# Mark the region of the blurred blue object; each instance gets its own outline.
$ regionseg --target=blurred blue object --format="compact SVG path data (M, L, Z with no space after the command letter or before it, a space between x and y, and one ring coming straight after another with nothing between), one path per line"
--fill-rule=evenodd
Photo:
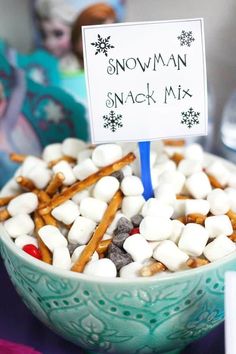
M85 108L64 91L59 88L50 86L44 86L34 82L25 76L25 72L10 65L4 57L0 56L0 86L1 90L0 111L0 166L1 170L0 181L0 187L10 178L17 166L8 159L9 152L14 152L26 154L40 154L42 148L48 144L62 141L67 137L73 136L84 140L88 140L88 125L85 117L86 113Z
M107 3L113 7L117 14L117 17L118 21L123 21L125 16L125 1L123 0L106 0L102 1L94 0L67 0L78 12L78 13L89 5L102 2Z

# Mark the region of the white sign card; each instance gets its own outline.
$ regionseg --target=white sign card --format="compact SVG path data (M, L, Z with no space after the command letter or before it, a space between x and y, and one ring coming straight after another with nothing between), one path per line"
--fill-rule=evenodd
M82 27L84 58L91 129L92 143L101 143L117 141L150 141L165 138L173 138L207 134L207 91L203 19L190 19L188 20L178 20L154 22L126 23Z

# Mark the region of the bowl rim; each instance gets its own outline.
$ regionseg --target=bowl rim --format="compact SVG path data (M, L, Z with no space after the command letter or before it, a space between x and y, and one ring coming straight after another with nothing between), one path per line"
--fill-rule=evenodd
M220 259L200 267L192 269L186 269L175 272L161 273L161 275L146 277L129 278L113 277L106 277L92 276L82 273L77 273L70 270L66 270L50 265L31 256L15 245L12 239L5 229L3 223L0 223L0 247L2 242L16 257L21 258L27 263L41 270L60 277L75 279L91 283L104 284L124 284L131 283L132 285L139 284L150 284L150 285L168 282L169 280L178 281L184 278L188 278L197 275L207 273L214 269L217 269L235 259L236 263L236 250L230 254ZM210 163L212 159L221 161L230 169L236 171L236 166L234 163L216 155L211 154L204 152L204 155Z

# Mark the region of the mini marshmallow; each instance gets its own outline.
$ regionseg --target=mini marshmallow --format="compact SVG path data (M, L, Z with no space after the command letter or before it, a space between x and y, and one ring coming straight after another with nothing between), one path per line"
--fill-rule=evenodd
M94 149L90 149L88 148L83 150L82 150L78 153L77 158L77 162L78 164L82 162L82 161L86 159L91 158L93 150Z
M174 211L172 217L174 219L178 218L185 215L185 210L186 200L188 199L176 199L173 205Z
M47 163L43 160L37 157L31 155L26 157L22 165L21 166L20 170L20 174L25 177L27 177L30 171L37 167L47 168Z
M228 212L230 207L230 201L228 195L222 189L216 188L209 193L207 197L207 201L209 202L210 206L210 212L214 215L220 215L224 214Z
M136 278L140 276L139 273L142 268L143 268L143 264L139 262L132 262L122 267L120 270L119 274L121 278L132 279L132 278Z
M63 184L67 186L72 184L76 182L76 179L71 166L67 161L61 161L52 167L53 171L55 174L59 172L60 172L64 175L65 179L64 178Z
M167 183L162 183L164 184L160 184L154 191L155 198L165 204L173 206L174 203L176 199L176 196L174 188L171 184Z
M149 245L150 245L153 251L154 251L154 249L163 241L149 241Z
M73 265L79 258L82 252L86 246L87 245L83 245L81 246L77 246L79 247L75 248L71 257L71 261ZM95 251L92 256L90 260L91 261L97 261L99 258L99 256L97 252Z
M6 230L12 238L15 238L23 234L30 234L33 232L34 228L34 223L30 216L27 214L19 214L10 218L4 222L4 226Z
M83 141L76 138L67 138L62 142L61 146L62 154L68 156L70 156L76 159L78 155L78 153L86 147L86 143Z
M215 216L211 216L206 218L205 223L205 227L209 233L210 237L213 238L217 237L222 234L226 235L227 236L231 235L233 232L233 228L230 220L228 216L226 215L219 215Z
M142 207L145 202L145 200L143 196L126 196L128 197L124 197L122 203L122 209L121 207L122 212L126 217L130 218L136 215L137 214L139 214Z
M185 184L189 192L194 198L199 199L205 199L209 192L210 193L212 189L211 185L207 176L204 172L197 172L188 177Z
M144 190L144 188L141 180L139 177L135 176L131 175L133 176L125 176L121 183L121 189L124 195L127 196L138 196L142 194Z
M131 176L133 172L131 166L129 165L124 166L121 170L123 173L124 177L129 176Z
M77 179L79 180L83 180L92 174L96 173L98 170L98 169L94 163L89 157L78 164L73 168L73 172Z
M16 179L10 179L3 187L0 192L0 197L5 197L10 195L14 195L19 193L21 192L21 188L19 184L14 180ZM18 171L21 169L19 168L17 171Z
M84 245L82 244L87 244L91 237L95 229L96 225L96 223L92 220L83 216L78 216L69 231L68 235L68 239L70 243L75 244L79 244Z
M60 143L56 143L48 145L44 148L44 149L42 153L42 157L44 161L49 162L53 160L59 159L59 158L63 156L62 149L62 144Z
M50 169L46 168L45 167L41 165L38 165L36 166L28 172L27 177L35 184L36 188L40 189L44 189L48 184L52 177L52 173Z
M177 244L179 241L181 235L185 227L185 224L184 224L178 220L172 220L171 222L172 226L172 230L169 239Z
M236 173L234 172L235 173L230 173L229 177L228 182L229 187L236 188Z
M200 199L187 199L185 203L185 215L191 214L194 213L199 213L205 215L207 215L210 209L210 204L208 200Z
M146 240L141 234L136 234L129 236L124 242L123 247L126 252L130 254L134 261L141 262L142 262L148 259L152 256L152 248Z
M228 187L224 189L224 191L227 195L229 199L230 207L230 209L234 212L236 212L236 188Z
M190 159L195 160L202 162L203 160L204 154L202 146L199 144L196 143L186 146L183 152L186 159Z
M163 204L162 201L160 201L154 198L151 198L147 200L143 206L141 212L141 214L143 217L148 216L154 216L166 218L170 218L172 216L174 209L172 206Z
M91 219L96 222L100 222L107 208L107 203L103 202L105 201L100 200L90 197L83 199L80 204L80 211L81 215L90 219Z
M52 265L56 267L61 269L70 270L71 266L71 260L69 251L67 247L56 247L53 252L53 256Z
M208 166L206 167L206 171L208 174L213 176L224 186L227 184L230 176L230 172L229 171L220 160L216 160L218 161L215 161Z
M38 230L38 233L40 237L45 244L49 249L52 253L57 247L67 247L68 242L67 241L67 240L63 235L58 228L52 225L45 225Z
M236 246L234 242L224 235L220 235L206 246L203 253L206 258L210 261L212 262L219 259L224 257L230 254L236 250Z
M153 253L153 258L162 263L171 271L177 271L184 267L189 257L185 252L181 251L173 241L169 240L164 240L156 247Z
M30 235L23 234L19 236L15 239L15 245L20 248L22 249L25 245L32 244L37 247L38 247L38 243L35 237L30 236Z
M80 212L79 209L78 205L74 202L70 200L68 200L52 210L51 214L59 221L63 222L64 224L69 225L74 222L77 217L78 217Z
M160 241L166 239L171 235L172 229L172 224L170 219L162 217L150 216L145 216L143 220L141 222L139 227L140 233L146 240L151 241Z
M96 184L93 191L93 196L97 199L101 200L105 202L109 202L117 191L118 191L120 184L116 177L110 176L104 176L106 177L102 177Z
M114 263L109 259L108 258L104 258L96 261L90 262L85 266L84 271L83 273L87 275L92 276L107 277L112 278L116 277L117 273L116 267Z
M196 257L201 255L207 243L209 236L208 231L201 225L193 223L188 223L184 228L178 244L179 249L191 256L192 256Z
M96 166L101 167L105 167L103 166L109 165L122 158L122 149L119 145L115 144L102 144L104 145L100 145L95 148L92 154L92 159Z
M166 171L161 174L159 178L159 185L163 183L169 183L173 185L174 190L176 194L180 193L184 185L185 181L185 177L181 172L177 171Z
M29 193L24 193L19 195L10 201L7 207L8 213L12 216L20 214L30 214L37 209L38 205L38 199L35 193L27 192Z
M202 165L200 161L198 161L191 159L184 159L179 162L178 167L177 169L187 177L188 177L194 173L202 171Z
M115 214L115 216L112 222L113 223L111 223L106 231L109 235L112 235L117 226L117 224L120 218L123 217L127 217L124 214L119 211Z
M71 198L73 202L77 203L75 204L80 204L81 200L90 196L90 189L85 189L77 193Z
M157 168L158 172L159 170L159 175L160 175L165 172L171 172L176 171L176 165L174 161L167 159L167 160L160 162L159 163L157 159L157 163L153 166L153 168Z

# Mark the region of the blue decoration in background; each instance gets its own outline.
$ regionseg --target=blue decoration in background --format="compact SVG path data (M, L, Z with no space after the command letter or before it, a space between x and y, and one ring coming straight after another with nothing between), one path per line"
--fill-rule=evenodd
M29 154L40 154L42 148L51 143L63 141L66 137L76 137L81 139L87 141L89 137L86 116L86 111L83 105L76 101L69 95L59 88L50 86L44 86L34 82L25 76L24 71L17 69L10 65L6 59L0 55L0 82L3 89L3 98L0 102L0 188L12 175L17 166L10 161L8 157L9 153L13 151L18 153Z
M146 141L144 142L139 142L139 148L141 164L141 177L144 188L144 192L143 195L146 201L154 196L151 178L150 159L150 141Z

